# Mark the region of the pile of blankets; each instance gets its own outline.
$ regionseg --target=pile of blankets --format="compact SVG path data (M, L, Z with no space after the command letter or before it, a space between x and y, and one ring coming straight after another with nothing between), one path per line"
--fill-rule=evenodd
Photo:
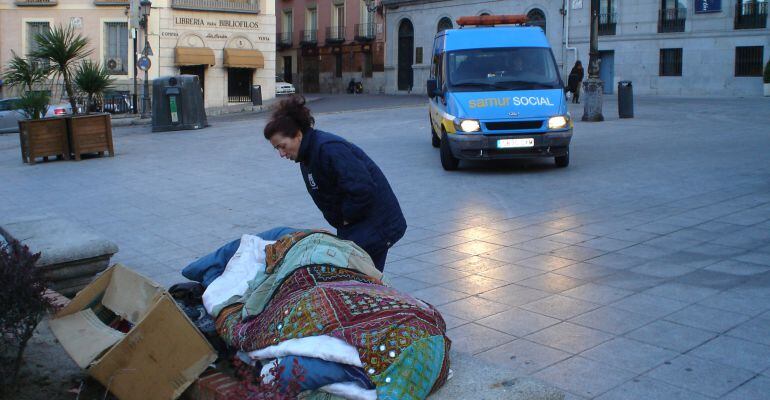
M443 319L434 307L387 285L367 254L355 244L323 231L294 231L274 238L244 235L223 271L207 286L202 298L205 309L214 318L217 333L226 344L248 358L268 367L277 363L287 366L298 364L305 370L301 384L304 398L329 398L330 394L344 399L424 399L443 385L450 374L448 355L450 344Z

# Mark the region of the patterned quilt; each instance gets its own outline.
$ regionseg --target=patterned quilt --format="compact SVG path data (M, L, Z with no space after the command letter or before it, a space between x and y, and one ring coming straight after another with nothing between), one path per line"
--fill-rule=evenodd
M244 317L243 304L235 304L224 309L217 318L217 332L230 346L247 352L266 348L288 340L324 335L340 339L358 350L361 363L375 385L378 399L423 399L443 385L448 376L450 340L445 336L446 326L439 312L429 305L387 286L381 280L349 267L343 268L333 263L292 266L284 264L291 249L318 234L299 233L280 241L268 250L268 270L279 275L284 267L293 270L282 279L273 281L271 294L260 314ZM313 246L299 247L305 252L316 251ZM322 251L329 252L328 237ZM343 248L348 242L334 238ZM301 259L318 259L308 256Z

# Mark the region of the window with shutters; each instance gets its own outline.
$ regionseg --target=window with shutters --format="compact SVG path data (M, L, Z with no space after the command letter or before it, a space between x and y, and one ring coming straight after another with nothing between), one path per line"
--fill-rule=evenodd
M39 34L46 32L50 30L50 26L49 22L27 22L27 51L29 54L33 53L38 50L39 47L35 38ZM32 62L43 66L48 67L50 61L42 59L31 58Z
M128 71L128 26L126 22L106 22L104 25L105 30L104 34L105 42L104 57L103 64L110 74L117 75L126 75Z
M741 46L736 47L735 60L735 77L758 77L762 76L763 66L763 46Z
M660 49L659 72L659 76L682 76L682 68L683 48L670 48L668 49Z

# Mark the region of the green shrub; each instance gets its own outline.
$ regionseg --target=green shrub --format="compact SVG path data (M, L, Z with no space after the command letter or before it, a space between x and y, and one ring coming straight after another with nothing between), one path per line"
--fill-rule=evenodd
M46 114L49 106L50 96L47 91L28 91L21 95L21 96L17 103L19 108L27 119L35 120L44 117Z
M14 240L6 244L0 244L0 281L4 287L0 291L0 358L0 392L10 391L17 379L22 363L24 351L28 342L32 337L38 324L47 313L55 309L52 299L45 295L47 285L40 268L35 265L41 253L32 254L27 247Z
M86 58L77 68L74 77L74 82L78 89L87 95L86 113L90 111L92 107L94 98L100 99L105 91L111 88L113 82L108 71L103 66Z

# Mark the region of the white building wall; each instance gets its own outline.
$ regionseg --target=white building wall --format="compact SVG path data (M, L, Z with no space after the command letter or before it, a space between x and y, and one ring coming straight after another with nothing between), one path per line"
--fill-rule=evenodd
M563 34L562 18L559 11L562 5L562 0L539 0L535 2L525 2L509 0L497 1L472 1L451 0L447 1L427 1L413 4L401 5L395 9L386 7L386 24L387 38L385 63L386 87L386 93L399 93L397 88L398 46L398 30L402 19L409 19L414 27L414 41L415 53L417 47L423 47L423 58L422 63L418 63L415 57L414 72L414 84L412 92L423 93L429 73L433 40L436 33L438 23L442 17L450 17L456 29L456 21L459 17L479 15L483 13L498 14L525 14L536 7L540 9L546 14L546 34L553 49L557 62L561 65L563 55L561 42Z
M762 77L735 77L735 46L764 46L763 65L770 61L770 28L734 30L735 0L722 0L722 11L713 13L695 14L693 1L686 1L688 8L684 32L658 33L658 15L661 1L643 0L616 0L617 26L615 36L599 36L599 51L614 50L614 78L604 84L615 89L619 80L632 80L635 94L699 96L760 96L762 92ZM423 93L429 70L429 55L438 22L441 17L448 16L454 21L460 16L480 14L486 12L493 14L525 14L533 8L540 8L546 15L546 34L564 76L568 73L575 61L575 53L566 49L564 25L569 25L569 46L577 48L578 57L587 68L589 57L590 0L489 1L427 0L405 2L392 7L397 0L386 1L386 18L387 42L385 68L387 93L397 93L398 29L401 19L408 18L413 23L415 31L415 47L423 47L423 62L414 65L414 84L412 92ZM659 55L662 48L683 48L682 77L659 77ZM569 11L569 21L563 16Z
M645 0L616 1L617 24L616 35L599 36L599 51L614 50L614 78L612 82L604 82L616 89L619 80L632 80L635 94L697 96L760 96L762 92L762 77L735 77L735 46L764 46L763 65L770 59L770 29L734 29L735 0L723 0L721 12L701 14L695 13L693 2L687 2L688 7L684 32L658 33L658 15L661 2ZM571 9L570 40L578 49L585 67L588 61L590 1L584 0L582 9ZM682 77L659 76L660 48L683 48Z

